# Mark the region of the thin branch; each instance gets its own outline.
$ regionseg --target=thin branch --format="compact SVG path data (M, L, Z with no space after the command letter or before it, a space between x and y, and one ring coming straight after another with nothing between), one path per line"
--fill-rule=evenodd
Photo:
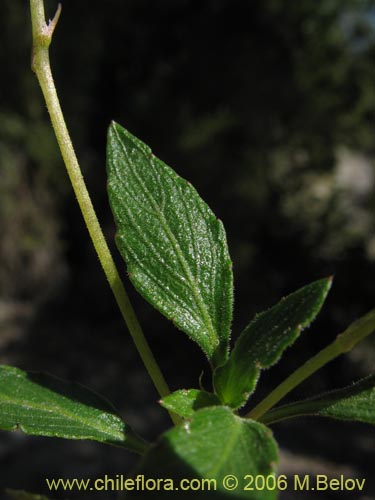
M294 372L278 386L262 401L252 410L246 416L246 418L257 420L275 405L291 391L302 382L322 367L340 355L351 350L359 342L372 333L375 329L375 308L353 323L341 334L337 336L335 340Z
M148 344L129 299L116 267L99 223L83 178L81 171L70 137L60 105L55 86L50 66L49 53L48 49L61 12L60 3L54 18L46 25L43 0L30 0L33 36L33 59L32 66L42 90L51 120L67 171L88 230L98 257L123 317L138 351L149 374L158 392L162 398L169 394L169 389L165 380ZM178 419L171 413L172 420L177 423Z

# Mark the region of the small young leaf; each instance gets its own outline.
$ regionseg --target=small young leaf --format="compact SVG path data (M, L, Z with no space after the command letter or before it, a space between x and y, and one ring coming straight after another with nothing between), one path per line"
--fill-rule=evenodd
M215 390L223 403L232 407L237 408L244 404L256 385L261 369L270 367L279 360L284 350L296 340L302 330L314 320L324 302L331 285L332 279L328 278L314 282L300 289L281 300L277 305L255 317L241 334L226 364L216 370L214 380Z
M145 442L134 433L128 425L124 423L113 407L104 399L83 386L63 381L53 376L36 373L27 373L17 368L9 366L0 366L0 430L11 430L22 429L26 434L73 439L88 439L124 447L142 454L146 448Z
M220 400L213 394L202 390L194 389L187 390L179 390L172 393L161 400L160 403L166 409L175 413L184 418L192 418L197 410L207 407L221 405Z
M210 407L197 411L190 422L185 422L165 433L143 458L133 477L141 474L148 478L169 478L174 480L173 486L178 488L181 480L202 479L210 480L211 487L209 491L206 481L206 490L194 491L171 490L146 492L129 492L131 497L159 499L194 499L198 498L227 499L247 498L253 500L273 500L277 498L277 489L271 490L247 491L245 487L249 482L249 476L268 476L274 473L278 460L277 446L269 429L258 422L242 419L234 414L230 409L223 407ZM171 488L171 484L164 485ZM237 478L239 484L235 484Z
M304 400L274 408L261 417L260 420L265 423L272 423L289 418L308 415L323 416L346 420L352 420L375 424L375 374L361 380L350 386L329 392Z
M109 129L107 150L108 190L110 202L118 230L116 242L120 252L126 262L130 279L138 291L156 308L198 343L215 367L226 361L232 314L233 289L231 264L223 225L215 216L190 183L178 176L173 170L152 154L150 148L119 125L113 122Z

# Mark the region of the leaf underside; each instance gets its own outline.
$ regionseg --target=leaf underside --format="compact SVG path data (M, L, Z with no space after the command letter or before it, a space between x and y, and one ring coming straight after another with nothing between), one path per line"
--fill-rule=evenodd
M274 408L261 417L261 421L265 423L272 423L289 418L312 415L315 416L322 416L345 420L359 421L371 424L375 424L375 375L371 375L347 387L335 390L304 400Z
M315 318L323 304L331 285L332 278L325 278L312 283L300 289L281 300L278 304L270 309L255 316L239 337L232 352L226 364L216 370L214 380L215 390L223 403L232 407L237 408L243 405L255 388L261 369L270 367L279 360L284 350L294 342L302 330L308 326Z
M0 366L0 430L15 430L20 429L28 434L42 436L57 437L69 439L87 439L124 447L136 452L142 453L146 447L145 443L123 421L110 404L106 400L84 387L78 384L69 383L52 376L39 373L28 373L12 366Z
M120 252L126 263L130 280L145 299L200 345L213 365L217 366L223 363L227 356L232 314L233 290L232 264L229 256L224 227L189 182L181 178L169 167L153 155L150 148L119 125L113 122L109 128L107 151L108 190L111 207L118 230L116 242Z
M246 491L245 487L248 482L246 475L260 475L267 476L274 473L278 460L277 448L270 429L257 422L242 419L232 413L230 409L223 407L210 407L197 411L191 421L182 424L165 433L143 458L134 475L141 474L148 478L172 478L177 488L181 479L208 479L216 481L217 489L203 492L163 491L143 492L130 492L130 497L161 499L181 498L193 500L197 498L228 499L245 498L255 500L276 500L277 491ZM225 490L223 486L223 478L229 475L235 475L239 481L238 486L232 491Z
M184 418L192 418L197 410L207 407L221 405L220 400L213 394L202 390L194 389L190 389L186 390L178 390L163 398L160 402L161 405L168 410L173 412Z

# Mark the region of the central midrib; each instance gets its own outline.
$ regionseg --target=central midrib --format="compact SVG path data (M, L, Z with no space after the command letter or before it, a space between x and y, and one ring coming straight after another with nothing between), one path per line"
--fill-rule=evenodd
M225 447L221 455L220 459L216 462L214 467L211 468L210 473L210 477L215 477L216 473L220 470L221 465L227 460L227 456L230 452L241 430L240 425L242 425L235 422L235 426L233 430L232 434Z
M160 222L171 242L180 263L185 273L186 277L189 282L193 292L195 300L202 315L203 322L205 325L211 341L216 347L218 343L218 337L215 329L213 325L205 303L202 298L198 287L194 277L184 257L179 244L169 227L166 219L158 204L149 190L134 168L124 145L123 144L116 129L117 137L125 156L128 158L128 162L133 174L142 188L146 196L153 207Z
M29 408L49 414L50 414L54 411L58 412L58 417L63 418L64 417L104 435L106 435L113 439L115 435L108 432L108 427L103 428L99 425L96 424L96 426L82 417L73 412L72 413L58 406L56 407L53 401L49 401L53 406L49 407L30 401L23 399L18 402L17 399L13 400L9 397L5 396L5 398L3 393L0 398L4 403L10 406L15 406L19 404L25 410ZM121 432L116 431L117 437L124 439L125 435ZM110 415L119 420L126 430L124 422L120 418L113 414ZM100 422L99 419L95 419L96 423Z

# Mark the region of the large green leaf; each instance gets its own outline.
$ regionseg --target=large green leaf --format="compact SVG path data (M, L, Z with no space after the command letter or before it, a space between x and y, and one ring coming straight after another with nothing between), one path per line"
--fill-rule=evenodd
M140 474L148 478L173 478L173 490L153 491L148 494L144 491L131 493L130 497L161 499L181 498L186 499L208 498L213 499L228 499L245 498L253 500L274 500L277 496L277 491L264 489L260 491L245 489L250 482L249 477L258 475L266 477L274 474L278 459L277 447L270 430L260 423L243 419L233 414L231 410L225 407L210 407L197 411L191 421L182 424L165 433L154 447L145 455L133 476ZM199 488L199 483L196 491L182 491L181 480L197 480L206 479L210 480L210 490ZM170 483L163 486L172 487Z
M124 447L141 454L146 450L146 445L119 416L114 408L104 399L83 386L63 381L53 376L37 373L27 373L17 368L9 366L0 366L0 430L11 430L22 429L26 434L73 439L88 439Z
M153 155L150 148L119 125L113 122L109 128L107 153L108 189L110 202L118 230L116 243L127 265L129 276L136 289L155 307L199 344L215 367L226 360L232 314L232 266L227 247L225 232L223 226L189 182L181 178L169 167Z
M352 420L375 424L375 375L371 375L350 386L336 390L304 400L274 408L261 417L261 421L265 423L272 423L289 418L308 415L323 416L346 420Z
M161 405L168 410L173 412L184 418L192 418L197 410L207 407L221 405L220 401L216 395L202 390L194 389L190 389L186 390L182 389L174 392L163 398L160 402Z
M216 370L214 382L216 392L224 404L237 408L244 404L256 385L261 369L270 367L279 360L283 351L296 340L302 330L310 324L318 313L330 288L332 279L326 278L312 283L283 298L279 303L270 309L257 315L241 334L226 364Z

